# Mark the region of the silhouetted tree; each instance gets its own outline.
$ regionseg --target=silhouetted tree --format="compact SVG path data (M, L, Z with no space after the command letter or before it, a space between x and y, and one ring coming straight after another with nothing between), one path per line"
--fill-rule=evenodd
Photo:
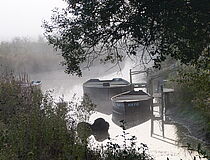
M43 26L45 29L45 34L50 44L53 44L56 49L60 49L65 60L64 64L68 73L81 76L80 64L84 62L91 64L94 59L98 58L104 61L111 61L116 63L123 60L124 56L139 56L143 58L146 54L154 61L156 67L160 67L160 62L165 60L166 56L169 55L185 64L194 64L199 66L206 67L209 59L210 29L209 21L210 17L209 13L210 9L209 0L127 0L65 0L68 5L61 11L55 10L52 16L50 23L45 21Z

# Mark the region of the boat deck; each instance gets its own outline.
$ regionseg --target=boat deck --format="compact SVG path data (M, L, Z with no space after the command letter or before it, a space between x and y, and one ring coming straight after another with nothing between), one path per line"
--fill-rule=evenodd
M113 97L112 98L113 101L118 102L130 102L143 101L152 99L153 98L144 92L140 90L141 91L130 91L117 95Z

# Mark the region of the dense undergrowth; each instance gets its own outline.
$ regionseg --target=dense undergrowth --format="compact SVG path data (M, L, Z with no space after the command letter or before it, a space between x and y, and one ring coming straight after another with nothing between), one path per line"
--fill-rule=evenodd
M74 101L68 103L63 101L62 99L56 103L50 93L43 94L40 89L30 85L29 81L23 76L19 78L15 77L13 73L9 74L7 73L1 75L0 84L0 160L47 160L45 159L53 160L98 160L102 159L107 160L123 159L128 160L148 160L152 159L146 152L148 147L144 146L137 148L133 142L131 146L126 145L127 140L132 141L132 139L124 139L125 141L124 146L120 146L111 142L109 143L101 149L90 149L88 139L82 140L79 138L76 130L76 126L79 121L84 121L88 120L94 106L85 97L80 104ZM123 132L123 136L125 137L125 132Z
M205 157L209 157L210 153L209 145L210 143L210 87L209 83L210 81L210 77L209 66L205 66L200 68L196 66L190 66L182 65L178 62L174 60L170 57L168 57L166 62L161 65L164 69L160 70L160 76L154 80L161 85L163 84L165 88L173 88L175 92L170 93L168 106L166 106L167 111L168 115L172 120L176 122L177 125L181 125L182 129L184 125L185 130L187 130L187 136L182 133L178 130L177 134L180 140L180 143L189 148L194 148L198 153L202 153ZM201 143L205 151L199 152ZM208 151L208 156L206 155Z
M111 141L105 146L101 148L92 148L86 136L82 139L78 136L77 129L77 124L82 121L87 121L93 112L95 106L85 96L79 104L77 101L65 102L60 98L60 102L55 102L49 91L43 94L39 88L30 85L30 83L25 76L15 77L13 73L6 72L0 76L0 160L44 160L48 159L53 160L119 160L151 160L152 158L147 152L148 149L146 145L142 144L139 148L135 142L135 137L127 138L125 130L123 130L122 136L124 139L124 145L120 146ZM191 115L193 121L196 118L203 123L207 134L209 133L209 99L205 94L209 95L208 77L208 72L201 72L193 78L187 78L183 71L173 84L177 84L176 89L175 97L180 99L178 105L184 107L188 106L193 110L199 111L199 116L193 111L194 119ZM182 113L184 117L187 114L183 108ZM191 72L187 71L187 75L190 76ZM127 145L127 140L132 145ZM84 132L84 136L89 135ZM198 153L202 151L196 149ZM194 76L196 72L192 72ZM202 81L202 88L200 85Z
M201 137L208 143L210 143L210 84L209 86L210 78L210 65L201 66L204 64L202 63L193 66L191 65L181 65L178 60L177 62L169 56L166 61L160 65L164 68L169 68L168 70L162 71L161 78L167 81L163 83L165 88L173 88L174 90L173 95L172 93L170 97L171 105L171 109L175 110L175 114L180 118L186 120L188 124L201 124L196 127L201 129L197 132L202 132L202 134L205 134L205 137Z
M186 66L181 69L180 70L177 76L173 78L172 85L173 83L175 89L174 100L177 102L174 104L180 108L179 110L182 115L187 117L189 120L196 122L201 122L201 132L204 132L206 137L205 136L206 141L210 142L210 87L209 83L210 81L210 77L209 70L207 69L198 69L194 67L190 66L186 67Z

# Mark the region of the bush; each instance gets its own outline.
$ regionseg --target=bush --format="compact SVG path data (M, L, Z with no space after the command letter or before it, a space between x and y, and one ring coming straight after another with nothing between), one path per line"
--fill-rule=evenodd
M202 139L205 139L209 144L210 130L210 91L210 87L209 83L210 81L210 77L209 70L207 69L197 69L196 67L190 66L184 66L179 72L177 76L174 79L172 83L175 85L175 94L174 99L176 100L177 104L181 110L181 115L195 124L199 124L197 128L198 132L200 132L206 136Z
M68 159L73 152L74 138L75 138L73 129L68 127L67 126L67 115L68 111L67 107L64 103L60 103L56 105L53 101L49 93L43 95L40 90L33 87L29 85L24 86L22 85L29 82L17 80L12 73L9 77L9 75L4 76L0 83L0 99L2 100L0 105L1 125L1 130L3 131L1 135L1 146L0 155L9 155L13 157L1 157L0 159L57 159Z
M53 160L82 160L119 159L126 159L130 160L139 159L149 159L149 157L144 150L140 154L140 147L137 151L132 143L131 147L125 146L122 148L118 148L117 144L109 143L106 150L96 150L88 148L88 140L81 140L78 136L76 129L76 125L81 121L88 121L90 115L93 111L94 105L85 97L80 104L73 101L69 103L65 102L61 99L59 103L54 102L50 91L44 94L38 89L31 86L25 78L17 79L12 73L10 74L2 75L0 82L0 138L0 160L44 160L48 159ZM132 139L126 139L124 135L125 141L128 140L132 141Z
M180 70L178 75L175 80L177 85L176 86L176 92L178 93L177 96L179 96L179 100L182 105L185 106L188 104L189 104L202 111L208 115L210 116L210 98L209 100L210 94L210 84L209 86L210 77L209 70L205 70L197 69L196 68L191 66L192 67L185 67L181 70Z

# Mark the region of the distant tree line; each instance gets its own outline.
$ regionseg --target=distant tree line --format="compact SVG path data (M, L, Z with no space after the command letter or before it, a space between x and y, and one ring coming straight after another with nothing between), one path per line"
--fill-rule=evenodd
M62 56L59 56L59 52L57 52L50 46L48 44L41 36L37 41L33 41L29 39L25 38L15 38L10 42L1 42L0 45L0 64L2 69L6 68L10 70L14 70L16 72L20 72L33 73L49 71L60 69L62 68L59 64L62 60Z

